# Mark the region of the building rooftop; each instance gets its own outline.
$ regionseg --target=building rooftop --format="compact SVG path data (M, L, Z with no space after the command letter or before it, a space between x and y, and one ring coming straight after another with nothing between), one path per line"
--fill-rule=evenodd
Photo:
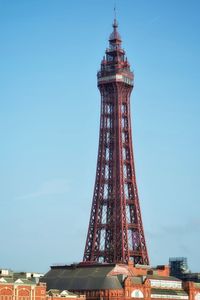
M152 288L151 290L151 294L168 295L186 296L188 296L188 294L183 290L166 289L158 289Z
M16 278L18 279L11 277L1 277L0 279L0 283L3 284L3 283L8 284L14 284L12 283L19 284L31 285L35 284L35 281L32 281L28 279L24 278Z
M111 289L122 289L122 282L124 278L122 275L126 277L129 273L127 266L120 266L113 264L107 264L103 265L78 265L51 267L51 270L40 280L46 283L48 289L71 290L88 290Z
M173 276L166 276L152 275L147 275L147 277L148 279L161 280L177 281L180 281L181 283L181 280Z

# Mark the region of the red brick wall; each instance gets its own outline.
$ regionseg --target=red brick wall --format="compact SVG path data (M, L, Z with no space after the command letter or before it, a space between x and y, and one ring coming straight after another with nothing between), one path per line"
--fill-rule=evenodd
M14 283L8 284L4 283L0 283L0 300L46 300L46 285L42 284L41 284L37 286L33 284L34 285L26 285Z

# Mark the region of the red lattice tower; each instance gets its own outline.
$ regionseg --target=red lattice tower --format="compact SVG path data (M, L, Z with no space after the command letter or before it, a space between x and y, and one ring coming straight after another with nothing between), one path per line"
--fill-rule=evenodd
M130 95L133 88L133 83L134 75L130 70L130 66L125 56L125 52L121 47L121 38L117 30L118 25L115 18L113 26L113 31L109 39L109 47L106 51L106 55L101 62L101 70L97 73L98 81L98 85L101 95L101 109L99 143L96 176L91 214L83 261L88 262L127 263L130 259L136 264L144 264L148 265L149 261L143 228L136 181L133 153L132 142L130 110Z

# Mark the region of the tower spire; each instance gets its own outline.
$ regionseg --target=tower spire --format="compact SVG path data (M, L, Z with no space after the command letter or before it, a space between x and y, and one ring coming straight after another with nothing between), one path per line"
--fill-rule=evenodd
M117 18L116 7L116 1L114 4L114 20L118 19Z
M118 25L115 17L113 25L113 31L109 38L109 47L106 51L106 57L102 60L100 70L97 75L98 82L98 86L101 96L101 112L99 142L96 176L94 190L89 226L83 261L88 262L127 263L130 259L136 264L149 264L148 256L144 234L136 181L132 142L130 110L130 95L133 88L133 82L134 76L130 69L130 65L125 57L125 52L121 47L121 38L117 29Z

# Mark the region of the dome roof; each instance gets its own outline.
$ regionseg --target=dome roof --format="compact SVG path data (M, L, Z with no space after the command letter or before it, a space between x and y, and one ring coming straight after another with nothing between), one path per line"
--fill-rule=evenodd
M113 31L110 36L109 39L110 41L114 40L118 40L121 41L121 37L117 29L118 25L116 19L114 19L113 27Z

